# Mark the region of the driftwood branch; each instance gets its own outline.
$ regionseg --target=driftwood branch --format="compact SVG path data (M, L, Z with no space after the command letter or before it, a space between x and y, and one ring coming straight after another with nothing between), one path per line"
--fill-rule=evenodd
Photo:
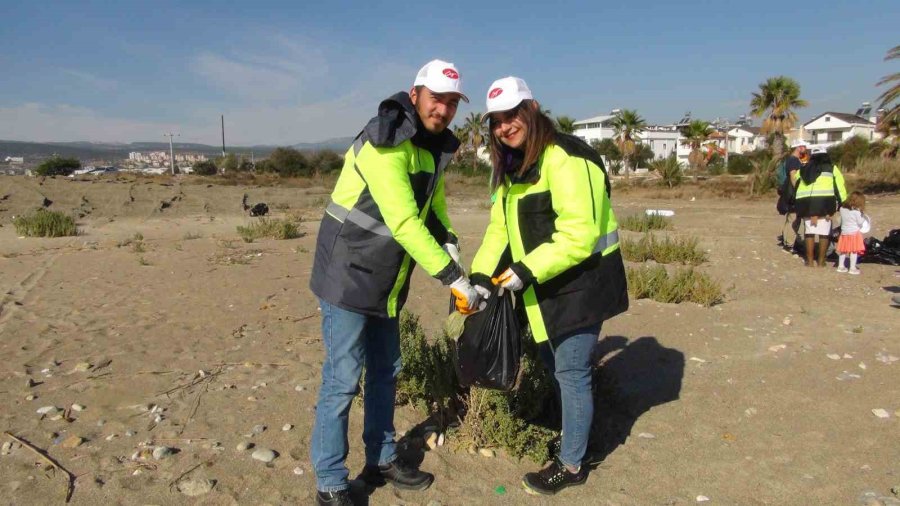
M54 469L58 469L64 473L65 473L67 480L65 502L68 503L71 499L74 492L74 488L75 476L64 467L48 455L42 450L36 447L27 441L14 435L7 431L3 433L37 455L46 463Z

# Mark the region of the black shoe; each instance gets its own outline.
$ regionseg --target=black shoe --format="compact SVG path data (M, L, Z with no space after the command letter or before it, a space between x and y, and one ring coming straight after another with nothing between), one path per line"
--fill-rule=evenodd
M333 492L325 492L317 491L316 500L316 504L320 506L353 506L353 502L351 498L351 494L349 489Z
M595 467L599 465L603 462L602 456L599 452L588 447L584 455L582 462L582 466ZM558 458L561 452L561 437L556 437L548 443L548 448L552 460Z
M421 471L407 464L398 458L389 464L383 466L367 465L358 478L364 480L369 487L376 488L382 486L386 483L390 483L396 488L403 490L425 490L433 483L434 477L432 474Z
M567 487L584 484L587 478L587 474L585 466L581 466L581 469L576 473L569 472L556 457L549 466L539 472L526 474L523 481L526 492L533 494L548 495L552 495Z

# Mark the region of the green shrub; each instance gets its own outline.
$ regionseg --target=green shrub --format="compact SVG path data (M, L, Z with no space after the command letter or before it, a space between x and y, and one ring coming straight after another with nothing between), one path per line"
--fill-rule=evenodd
M727 173L734 175L742 175L751 173L753 170L753 166L749 158L741 154L730 154L727 166Z
M707 163L706 168L708 174L713 175L720 175L725 173L726 169L723 156L716 152L711 157Z
M866 139L859 136L854 136L847 140L828 148L828 153L832 161L846 171L853 171L861 160L863 160L877 157L885 146L881 142L871 142Z
M856 167L856 174L858 178L856 182L857 189L866 193L895 192L900 190L900 159L879 158L861 159Z
M724 294L719 283L712 279L707 275L691 268L677 270L673 275L669 275L665 268L659 264L655 266L644 266L626 269L629 293L636 299L647 298L660 302L669 303L694 302L709 307L724 301Z
M666 158L655 160L650 163L650 168L658 173L661 178L661 183L671 188L680 185L683 180L683 171L674 154Z
M405 310L401 312L399 323L401 351L403 367L397 381L397 402L401 404L409 404L425 414L440 416L455 404L459 389L455 373L454 359L455 355L454 350L455 343L444 334L431 342L427 339L416 315Z
M658 215L635 214L625 217L618 225L625 230L639 232L646 232L650 230L667 230L672 228L671 220L665 217Z
M41 208L28 215L16 217L13 221L14 226L18 234L29 237L56 237L73 236L78 234L74 218L57 211L52 211Z
M76 170L81 168L81 162L75 158L64 158L55 156L42 162L35 170L35 174L39 176L66 176L70 175Z
M280 240L297 238L302 236L298 229L297 223L292 221L279 219L260 218L260 219L246 226L237 226L237 232L245 242L250 243L257 239L264 238L271 238Z
M761 195L776 188L777 183L775 173L776 169L779 164L779 160L770 155L768 156L760 156L750 161L753 166L753 171L750 180L751 184L748 192L752 195Z
M641 262L652 260L662 264L677 263L689 265L698 265L707 261L707 255L699 246L699 240L695 237L688 237L671 239L668 235L662 240L658 240L652 233L646 232L640 240L634 241L624 238L620 244L622 254L625 260L636 262Z
M215 163L209 160L205 160L197 163L193 165L193 174L197 175L206 176L210 176L218 174L218 169Z

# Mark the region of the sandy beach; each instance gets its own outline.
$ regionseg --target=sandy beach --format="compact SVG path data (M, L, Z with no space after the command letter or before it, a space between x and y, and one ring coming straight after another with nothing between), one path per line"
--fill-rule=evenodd
M316 300L308 288L318 223L329 192L323 187L295 188L197 184L193 179L111 177L87 180L2 177L0 187L0 427L43 450L77 477L71 504L312 504L315 484L308 449L322 356ZM422 468L437 475L432 488L420 493L381 488L367 499L371 505L558 504L599 505L805 505L900 504L890 488L900 486L900 312L889 305L891 295L900 291L900 268L862 263L860 277L835 273L834 268L810 269L774 244L783 220L774 211L774 195L760 199L713 197L688 186L671 193L642 189L612 194L619 217L658 208L675 210L673 236L696 236L710 257L699 269L716 277L727 291L726 302L713 308L632 299L630 310L603 326L604 374L612 384L605 427L618 443L585 485L546 499L525 494L520 477L538 466L499 453L493 459L454 450L451 443L425 453ZM65 477L47 471L35 453L15 444L0 457L0 504L61 504L65 495ZM461 237L463 256L470 261L488 220L484 187L450 186L450 214ZM275 216L301 216L301 239L242 242L235 227L251 222L239 205L245 192L251 202L266 202ZM40 205L45 197L53 202L49 209L76 213L81 235L54 239L17 237L10 219ZM417 270L407 308L419 315L429 332L437 332L446 314L447 289ZM900 225L900 195L868 197L875 238ZM361 406L354 406L351 416L351 476L362 470ZM405 432L424 420L411 407L397 409L397 429ZM213 489L192 497L180 488L214 479ZM278 456L268 464L253 457L257 449L272 449ZM157 445L171 449L159 459L149 454Z

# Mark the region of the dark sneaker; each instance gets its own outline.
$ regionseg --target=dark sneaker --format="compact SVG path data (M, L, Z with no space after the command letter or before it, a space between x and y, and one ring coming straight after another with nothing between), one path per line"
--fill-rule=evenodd
M399 458L387 465L381 466L367 465L358 478L364 480L369 487L376 488L382 486L387 483L391 483L394 487L403 490L425 490L433 483L434 477L432 474L424 472L404 462L400 459Z
M317 491L316 502L317 506L353 506L353 502L351 498L351 494L349 489L333 492L325 492Z
M588 447L584 455L582 462L582 466L594 467L599 466L603 461L602 455L598 452ZM549 452L552 460L558 458L561 452L561 437L557 437L548 443Z
M567 487L579 485L585 483L587 476L586 466L582 465L580 471L576 473L569 472L557 458L554 458L550 465L539 472L526 474L523 481L526 492L533 494L546 495L552 495Z

